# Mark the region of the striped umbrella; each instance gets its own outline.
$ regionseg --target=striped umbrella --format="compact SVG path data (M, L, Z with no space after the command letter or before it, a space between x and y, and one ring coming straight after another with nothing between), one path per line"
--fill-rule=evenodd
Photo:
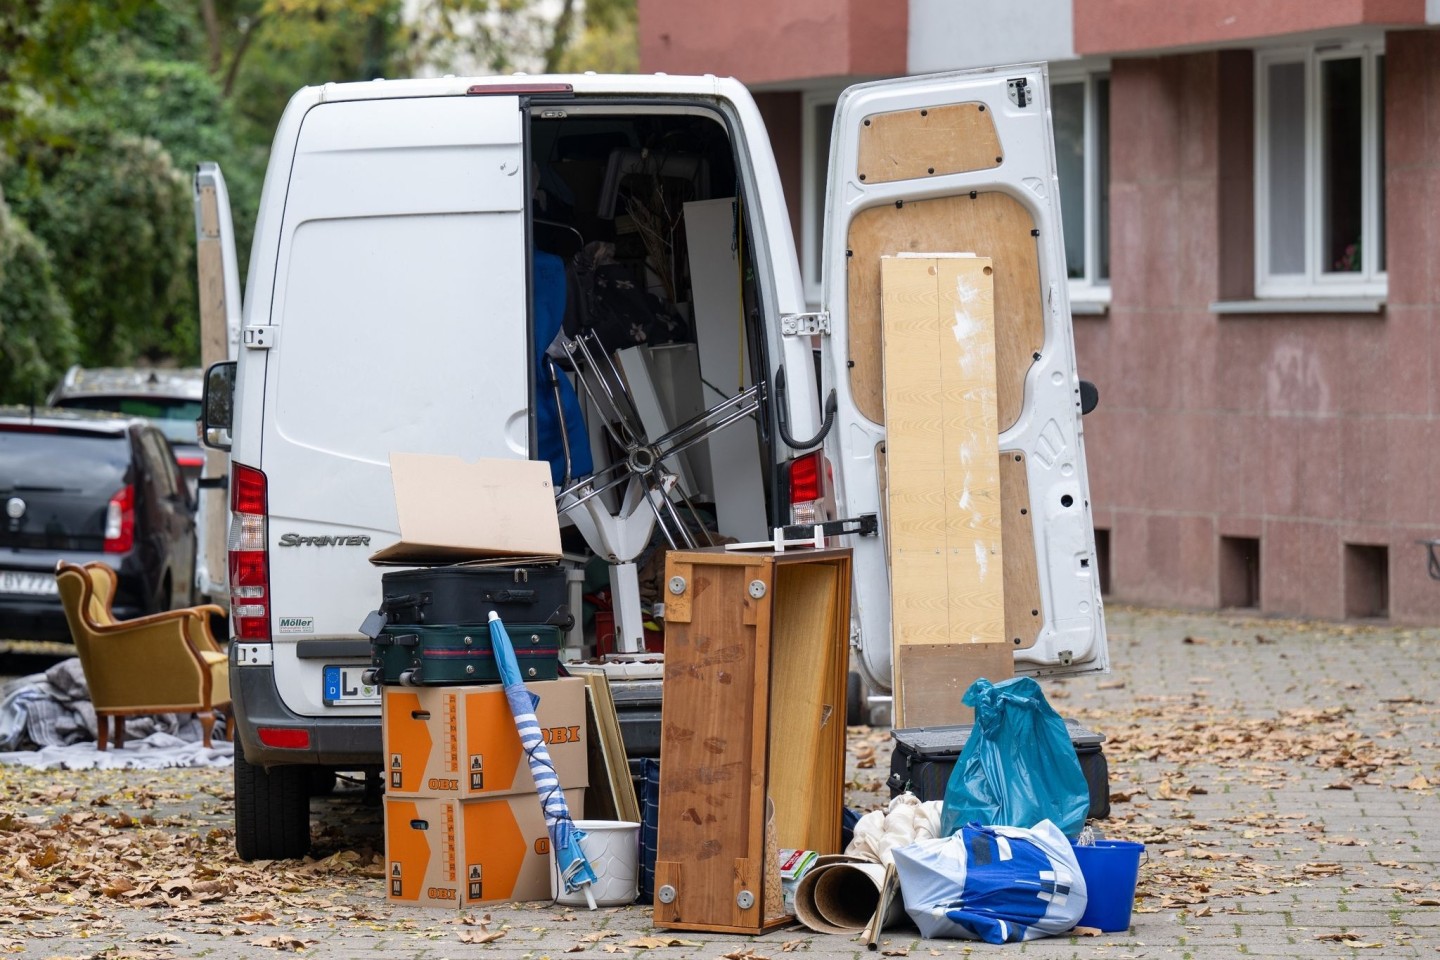
M566 891L583 890L590 908L595 910L596 904L591 886L598 880L579 843L585 834L575 826L534 711L536 700L524 685L512 643L496 611L489 611L489 626L494 655L523 749L542 803L559 874Z

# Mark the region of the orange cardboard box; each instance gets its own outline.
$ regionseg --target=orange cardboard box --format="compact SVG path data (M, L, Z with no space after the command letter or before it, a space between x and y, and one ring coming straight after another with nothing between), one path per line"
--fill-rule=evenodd
M387 898L393 902L424 906L451 906L459 908L494 902L551 900L553 896L549 838L540 797L533 793L478 800L386 797L384 801ZM583 787L563 791L573 819L583 817Z
M523 752L503 686L494 684L421 687L382 687L383 750L387 761L386 795L466 799L533 793L536 786ZM584 739L586 716L586 684L580 677L528 683L526 688L541 699L535 711L561 784L566 790L588 786L587 746Z

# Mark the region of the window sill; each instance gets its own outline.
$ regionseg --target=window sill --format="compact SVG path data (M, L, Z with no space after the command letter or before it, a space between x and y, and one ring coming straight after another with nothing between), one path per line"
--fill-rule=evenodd
M1313 298L1276 298L1217 301L1209 305L1210 312L1221 315L1241 315L1274 314L1297 315L1356 314L1378 315L1384 313L1386 301L1383 297L1317 297Z
M1102 317L1108 315L1110 308L1109 300L1079 299L1071 298L1070 303L1070 310L1073 317Z

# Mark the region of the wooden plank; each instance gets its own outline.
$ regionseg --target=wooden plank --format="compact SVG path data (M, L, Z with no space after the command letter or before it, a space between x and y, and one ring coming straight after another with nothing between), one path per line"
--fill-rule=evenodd
M843 658L845 648L832 642L836 634L837 567L827 563L785 564L776 573L770 693L769 758L769 795L775 803L775 824L779 847L833 852L839 837L834 825L843 801L843 784L833 776L835 763L833 731L839 726L828 722L837 708L843 712L843 698L837 704L834 663Z
M1007 642L996 642L965 644L913 644L897 649L896 657L902 684L896 686L893 709L895 728L966 723L973 723L973 710L963 704L963 694L975 680L982 677L997 683L1014 675L1013 650Z
M885 258L883 265L888 484L893 642L897 649L908 643L984 642L1004 639L1004 590L997 432L995 425L994 321L990 296L992 269L986 257L942 257L934 258Z
M881 183L946 175L998 167L1003 160L1003 153L992 115L981 102L967 102L874 114L864 118L859 132L858 165L859 179L867 183Z
M1044 309L1033 217L1018 200L999 192L980 192L972 200L967 194L874 207L856 214L849 229L847 332L852 394L861 413L876 423L884 423L880 261L883 256L904 252L941 251L976 252L990 257L994 268L994 297L997 367L997 427L1004 432L1017 421L1023 405L1024 377L1045 340Z
M1029 649L1035 645L1044 621L1039 582L1025 457L1021 451L1001 451L999 456L1005 603L1005 636L1010 641L1012 650Z
M601 673L585 674L588 704L594 716L596 738L593 742L599 745L603 761L602 772L606 789L613 799L613 807L617 819L630 822L640 822L640 811L629 770L626 752L616 710L610 690L608 677Z

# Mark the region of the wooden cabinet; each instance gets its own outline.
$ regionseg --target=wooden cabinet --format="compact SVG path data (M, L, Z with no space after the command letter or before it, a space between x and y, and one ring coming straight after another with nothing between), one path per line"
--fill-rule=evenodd
M665 659L654 921L661 928L757 933L786 923L776 853L782 847L839 853L844 782L845 708L852 561L848 548L781 552L671 551L667 560Z

